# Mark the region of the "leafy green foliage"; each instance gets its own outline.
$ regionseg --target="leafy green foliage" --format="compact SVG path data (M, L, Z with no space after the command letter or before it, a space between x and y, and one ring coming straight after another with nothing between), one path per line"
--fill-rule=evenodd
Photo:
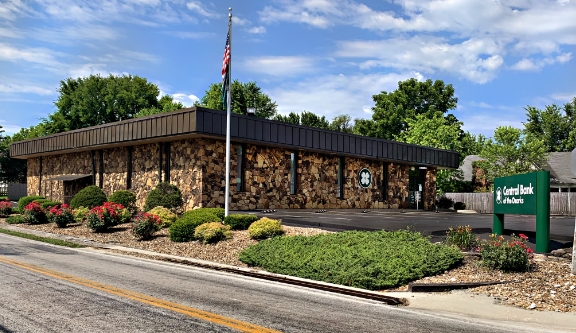
M454 209L457 210L465 210L466 208L466 204L463 202L456 202L454 205Z
M88 213L86 217L87 221L87 226L95 232L102 232L107 230L114 226L118 225L121 221L121 213L122 209L124 209L122 205L110 202L106 202L101 206L97 206L91 209Z
M276 103L272 101L268 95L262 92L260 87L254 82L242 83L235 79L232 84L231 109L233 113L246 114L247 107L254 107L256 116L261 118L270 119L277 113L277 107ZM225 110L222 99L222 83L214 83L209 87L199 104L200 106L212 109L221 110Z
M194 240L196 227L205 223L214 222L223 222L220 218L211 212L204 209L198 209L196 210L188 211L180 218L169 227L169 234L170 240L174 242L185 242Z
M240 254L239 259L250 266L261 267L271 272L295 276L373 290L379 290L395 287L411 281L443 272L461 261L462 255L458 249L440 244L433 244L419 233L404 231L389 232L383 231L374 232L348 231L345 232L312 236L277 237L263 241L246 249Z
M142 240L146 240L152 238L153 234L157 231L161 229L162 222L158 216L152 214L140 212L133 218L131 226L131 231L138 239Z
M60 228L64 228L69 224L74 222L74 216L72 210L69 205L65 204L61 205L57 205L52 207L47 213L47 217L49 221L54 223Z
M177 220L177 215L166 208L161 206L158 206L147 212L150 214L152 214L159 217L161 221L161 228L169 227L171 225Z
M223 221L225 217L225 209L223 208L198 208L200 209L193 210L193 212L198 213L202 213L207 212L215 215L221 220L219 221Z
M230 214L224 218L224 224L230 226L232 230L246 230L251 224L259 219L257 215L251 214Z
M79 207L75 209L73 209L73 213L74 219L76 222L81 223L85 220L86 220L88 212L90 211L90 209L86 207Z
M194 235L195 239L201 240L204 244L211 243L215 243L222 240L231 238L230 226L225 225L220 222L209 222L196 227Z
M452 226L448 229L446 238L444 242L445 244L450 246L452 245L457 247L461 250L466 251L475 250L478 246L479 242L478 238L474 235L470 226L458 226L455 230Z
M48 201L41 201L42 208L46 210L48 210L56 206L58 206L62 204L63 203L59 202L47 200ZM35 200L35 202L39 202L37 201Z
M9 224L19 224L26 223L26 222L25 218L21 215L13 215L8 217L4 220Z
M282 235L284 232L282 228L280 220L271 219L266 217L264 217L256 221L251 224L248 229L248 232L251 238L256 239L263 239L272 237Z
M115 192L108 198L108 202L112 202L117 203L122 205L127 209L133 214L135 213L137 209L136 204L136 198L135 194L130 191L124 190L120 190Z
M530 134L543 141L546 148L547 152L561 152L570 151L576 148L576 97L574 97L571 102L567 103L562 107L555 104L545 106L544 110L531 106L525 107L527 120L524 124L525 128L525 132Z
M532 256L533 251L526 245L527 237L521 234L517 237L513 235L510 240L504 240L503 236L497 236L492 233L490 241L482 241L480 251L483 265L491 269L495 269L505 271L516 271L520 272L527 271L529 267L529 260Z
M47 223L48 221L46 214L40 203L33 201L25 206L22 214L26 223L33 224L38 224Z
M77 193L72 199L69 205L74 209L81 207L86 207L90 209L99 206L103 205L107 199L105 193L97 185L91 185L84 188Z
M442 209L448 209L452 207L454 203L454 201L450 198L447 197L443 195L444 196L441 196L437 202L437 206Z
M24 196L26 197L21 197L18 202L18 208L19 212L23 212L24 211L24 207L35 200L41 199L45 199L45 197L41 196Z
M144 108L134 115L134 118L137 118L157 114L164 113L176 110L184 109L186 107L180 102L174 102L173 98L168 95L163 95L158 101L158 106L156 107Z
M183 204L182 194L181 193L177 186L171 184L166 182L161 182L148 194L144 210L148 211L156 207L161 206L170 209L175 209L180 208Z
M12 138L10 136L4 137L3 135L4 131L0 125L0 179L6 182L11 182L26 183L26 160L18 159L14 159L10 157L9 147L12 142Z

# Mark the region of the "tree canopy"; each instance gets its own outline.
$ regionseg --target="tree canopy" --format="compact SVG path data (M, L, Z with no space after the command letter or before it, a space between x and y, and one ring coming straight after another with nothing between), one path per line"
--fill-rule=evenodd
M548 152L557 152L572 151L576 146L576 96L572 101L561 107L556 104L548 105L542 110L532 106L525 107L527 120L524 124L525 131L542 140L546 146Z
M142 109L133 116L137 118L157 114L168 112L181 109L185 107L181 102L174 102L173 98L168 95L163 95L158 101L158 106L154 106L149 108Z
M262 92L260 87L254 82L242 83L235 79L231 84L232 93L231 110L233 113L246 114L248 107L255 107L255 116L262 118L269 119L275 116L277 111L277 107L276 103L272 101L268 95ZM208 108L219 110L225 110L222 98L222 83L215 83L210 86L201 99L198 105Z

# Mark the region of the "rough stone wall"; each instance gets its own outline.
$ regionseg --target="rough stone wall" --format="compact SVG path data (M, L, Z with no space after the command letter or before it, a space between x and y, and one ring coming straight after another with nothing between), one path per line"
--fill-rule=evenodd
M39 171L40 163L40 156L35 158L31 158L27 160L27 195L39 195L39 189L40 175Z
M126 190L127 181L128 159L128 151L127 147L119 147L112 149L105 149L103 153L104 169L103 176L103 184L102 189L107 196L109 196L119 190Z
M182 193L183 197L185 211L202 206L202 182L203 166L202 162L206 159L205 155L206 151L202 146L211 144L208 140L200 139L196 140L192 139L184 140L171 142L170 155L170 183L176 185Z
M436 207L436 168L428 168L426 171L425 181L423 190L424 198L423 206L424 210L434 210Z
M159 146L157 143L133 146L132 159L132 188L130 189L136 196L136 205L141 209L144 207L146 198L148 194L159 183L158 172L159 165L158 164ZM107 171L105 168L105 174Z
M407 207L407 202L409 194L409 166L407 165L395 163L390 163L389 168L388 193L388 198L389 208L395 209Z
M52 181L51 178L62 175L85 174L91 174L92 170L90 151L87 152L82 152L59 155L45 156L43 157L42 166L42 188L40 194L51 200L63 202L65 201L65 191L63 181Z

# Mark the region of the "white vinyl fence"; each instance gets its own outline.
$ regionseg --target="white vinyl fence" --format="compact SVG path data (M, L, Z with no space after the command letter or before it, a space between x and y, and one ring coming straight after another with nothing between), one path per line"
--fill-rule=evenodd
M450 198L456 202L464 202L466 205L466 209L474 210L480 213L493 213L493 193L489 192L490 193L445 193L446 197ZM568 215L572 216L576 215L576 192L550 192L550 211L551 215Z

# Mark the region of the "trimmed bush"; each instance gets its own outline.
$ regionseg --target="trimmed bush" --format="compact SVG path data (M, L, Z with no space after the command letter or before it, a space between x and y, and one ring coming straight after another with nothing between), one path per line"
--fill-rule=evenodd
M224 218L224 224L230 226L232 230L246 230L251 224L259 219L257 215L251 214L231 214Z
M24 210L25 206L37 199L45 199L45 197L41 196L26 196L21 198L20 198L18 202L18 211L22 213Z
M465 210L466 208L466 204L462 202L456 202L454 205L454 209L457 210Z
M201 240L204 244L211 243L215 243L221 240L227 239L231 238L230 226L225 225L219 222L209 222L196 227L194 235L195 239Z
M261 239L270 238L275 236L282 235L284 232L281 225L281 221L272 219L264 217L249 225L248 232L251 238L256 239Z
M183 203L182 195L180 191L176 186L166 182L162 182L157 185L147 196L144 210L149 211L155 207L160 206L173 210L181 207Z
M185 242L189 241L194 240L194 235L196 227L205 223L214 222L221 222L221 219L217 216L211 213L204 211L196 210L186 212L183 216L170 226L169 233L170 240L174 242Z
M372 290L381 290L396 287L427 276L437 275L459 264L464 257L458 249L440 244L433 244L419 233L402 230L393 232L379 231L372 232L362 231L351 231L310 236L277 237L259 242L241 252L239 259L250 266L262 267L270 272L294 276Z
M87 218L87 215L89 212L91 210L85 207L80 207L76 209L73 209L73 213L74 219L76 222L81 223Z
M437 206L442 209L447 209L451 208L454 204L454 202L452 199L445 196L441 196L437 203Z
M215 215L220 218L221 221L223 221L225 217L225 209L223 208L200 208L193 211L199 212L198 211L204 212L208 212Z
M104 192L99 187L94 185L90 185L79 191L72 199L70 203L70 206L75 209L82 207L86 207L90 209L99 206L103 205L106 201L106 196Z
M137 211L136 202L136 198L135 194L129 191L125 190L120 190L115 192L108 198L108 202L111 202L123 205L126 209L127 209L133 214Z
M21 215L14 215L5 219L6 223L11 224L19 224L26 223L26 222L23 216Z
M40 203L33 201L24 207L23 215L25 223L34 224L40 224L48 222L45 212Z
M161 223L161 228L165 228L168 227L174 223L177 219L177 215L166 208L161 206L158 206L149 211L148 213L158 216L161 220L162 224Z
M131 228L132 232L137 238L141 240L145 240L150 239L155 232L161 229L162 222L158 216L152 214L140 212L133 218Z
M54 207L62 205L62 203L61 202L49 201L45 201L41 203L41 204L44 210L49 210Z
M10 201L6 200L2 200L1 202L0 200L0 217L9 217L12 212L12 204Z
M63 205L53 207L48 211L47 216L48 220L55 223L59 228L64 228L70 223L74 223L74 216L71 209L69 205L65 204L61 204Z

